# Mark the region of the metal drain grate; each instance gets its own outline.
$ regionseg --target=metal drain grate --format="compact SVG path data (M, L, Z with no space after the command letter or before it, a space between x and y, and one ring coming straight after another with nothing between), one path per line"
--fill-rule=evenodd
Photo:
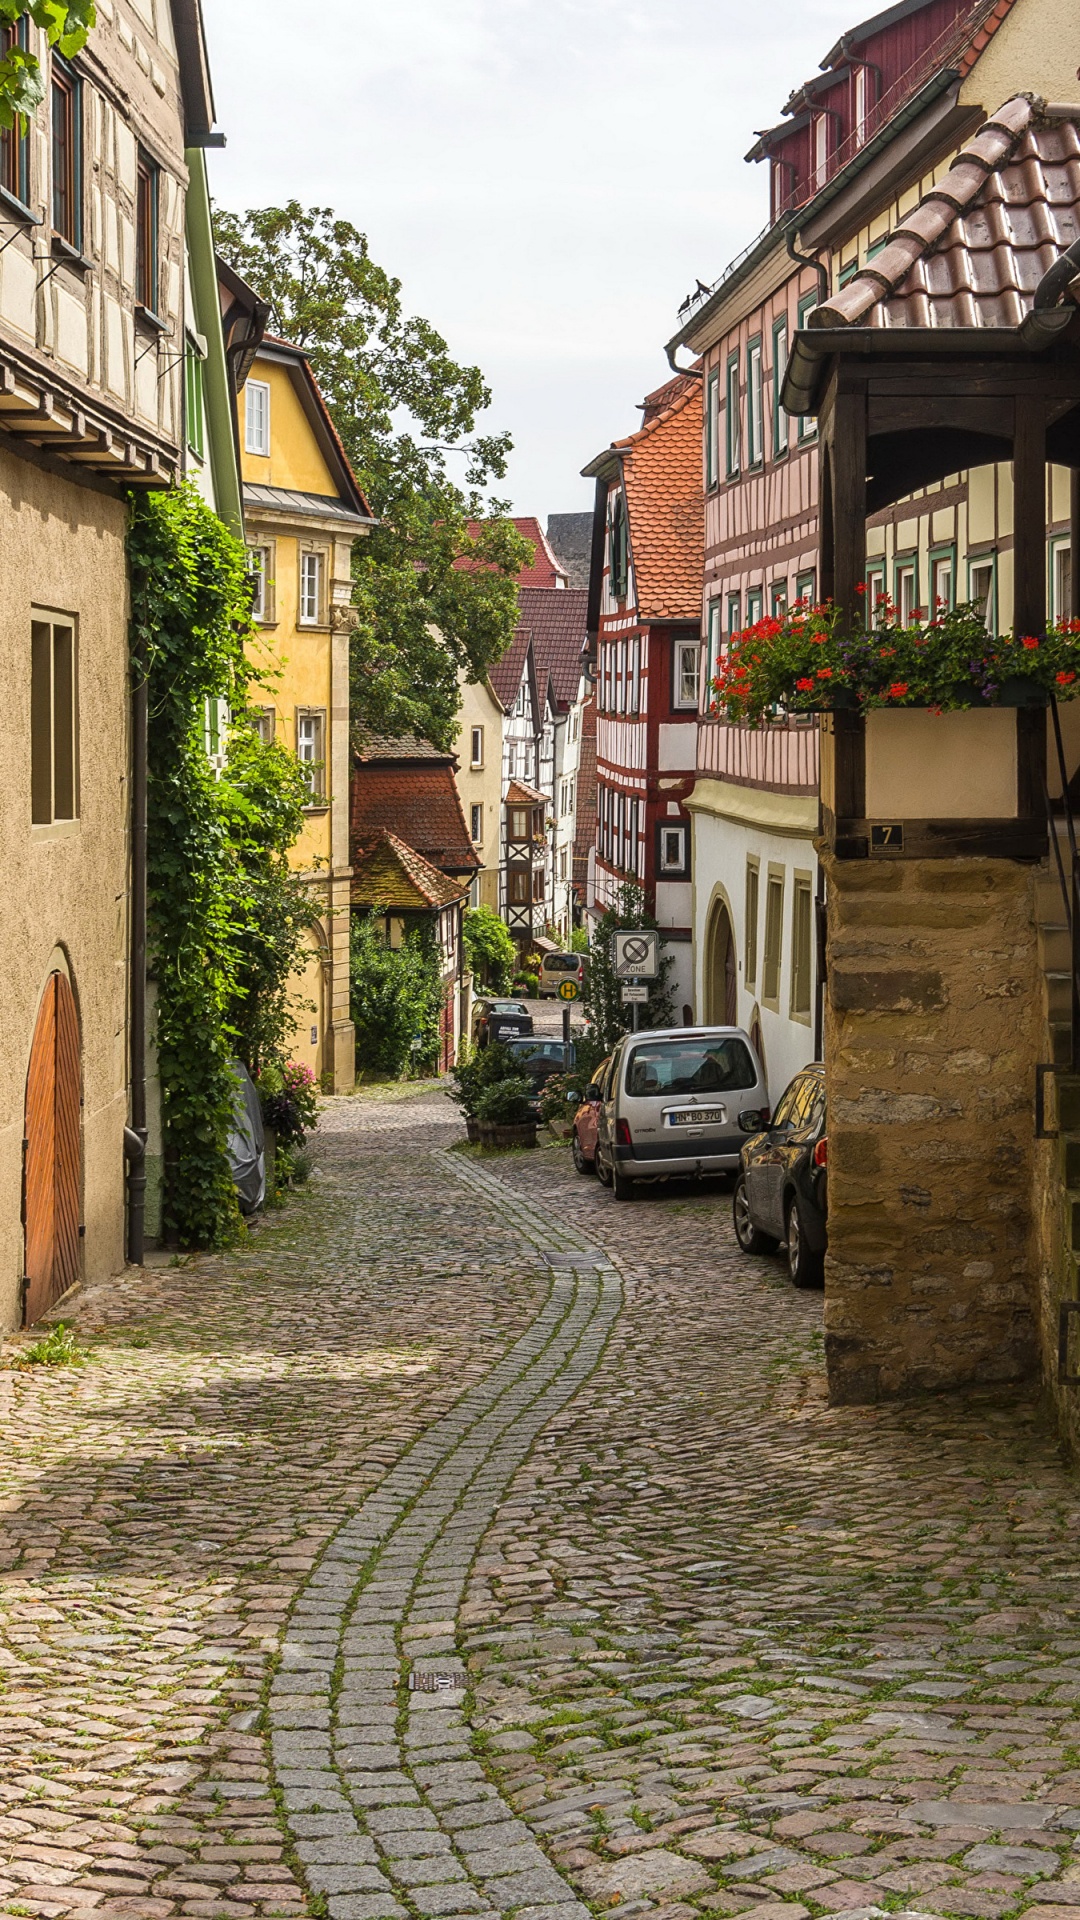
M466 1686L466 1675L461 1669L421 1669L413 1668L409 1675L409 1691L432 1693L463 1691Z

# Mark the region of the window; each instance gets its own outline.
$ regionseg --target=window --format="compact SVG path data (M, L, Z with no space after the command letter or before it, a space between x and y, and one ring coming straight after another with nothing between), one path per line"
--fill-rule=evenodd
M763 589L759 587L748 589L746 599L746 623L748 627L753 626L763 618Z
M894 597L898 611L898 618L900 626L908 626L912 623L917 605L917 563L913 559L897 563L895 576L896 582Z
M559 858L559 877L561 882L565 882L568 878L569 867L568 856L568 850L565 846L561 848Z
M787 581L778 581L772 583L770 587L770 614L773 619L782 618L787 608Z
M533 902L542 902L545 897L545 875L542 868L535 868L532 877L533 882L532 891Z
M272 707L259 707L251 710L256 733L264 745L272 745L276 737L276 710Z
M1069 540L1055 542L1052 549L1050 592L1051 619L1058 620L1071 618L1072 580L1071 547Z
M471 730L470 764L472 769L481 769L484 764L484 730L482 726L474 726Z
M31 816L33 824L47 824L78 818L78 692L75 630L71 620L43 617L31 621Z
M745 888L745 939L744 984L749 989L755 988L757 977L759 899L759 864L754 858L747 861Z
M251 545L248 549L248 563L253 589L252 615L255 620L265 623L273 622L274 615L273 550L269 544Z
M876 626L885 616L885 570L882 566L866 568L866 616L871 626Z
M718 596L709 601L707 613L707 672L706 705L707 710L711 710L713 698L712 683L719 671L722 640L722 604Z
M992 630L996 622L995 591L996 579L996 557L992 554L969 561L968 587L968 598L981 614L986 625Z
M685 876L688 870L687 845L687 829L685 824L668 825L662 824L660 830L660 847L659 870L662 875Z
M531 899L530 876L530 868L517 866L508 868L507 877L509 902L514 905L528 905Z
M788 359L788 323L786 317L775 321L772 332L773 364L773 457L780 457L788 452L789 445L789 419L781 403L781 393Z
M530 839L530 813L528 809L522 808L511 808L509 816L509 838L513 841L526 841Z
M29 121L25 120L10 128L0 129L0 183L8 193L25 205L29 197ZM27 50L27 18L25 14L18 22L0 29L0 57L5 56L14 49Z
M814 190L818 190L824 185L827 177L829 158L829 132L830 114L823 112L814 117L813 124L814 175Z
M637 1046L628 1054L624 1089L631 1097L666 1096L700 1093L734 1092L751 1088L757 1083L756 1067L743 1040L736 1038L709 1039L673 1039Z
M770 869L767 877L762 985L762 999L768 1005L778 1011L780 982L784 892L784 876L782 870Z
M481 845L483 841L483 804L472 804L471 809L471 839L474 844Z
M200 460L204 459L205 445L204 420L203 366L202 357L194 346L189 344L186 349L184 363L184 392L186 439L189 450Z
M705 466L706 488L715 488L719 480L719 369L712 369L708 375L705 417Z
M806 326L808 315L819 302L817 291L803 295L798 304L797 317L799 330ZM816 417L808 415L800 415L798 421L797 438L800 443L816 437L817 429Z
M626 600L628 589L629 557L628 533L625 503L621 491L615 495L610 522L609 545L610 590L613 600L620 601Z
M136 215L136 303L147 311L156 314L159 306L158 221L159 197L159 169L141 150L137 164Z
M81 86L76 74L54 54L52 62L51 142L52 158L52 223L55 233L77 250L81 250L82 238L81 196L82 169Z
M740 469L741 441L740 420L740 379L739 356L737 351L728 358L726 377L726 472L729 479L737 476Z
M814 604L816 592L816 572L813 568L799 574L796 579L796 600L810 605Z
M325 711L299 707L296 714L296 754L307 771L312 804L321 804L326 799L325 767Z
M262 381L248 380L245 389L245 451L251 454L270 457L270 386Z
M867 84L867 69L863 66L858 66L853 71L854 110L853 114L855 142L855 146L861 146L867 137L867 111L868 107Z
M931 556L931 577L932 593L931 616L940 611L952 610L955 602L955 559L952 550L946 553L939 553Z
M749 343L747 351L747 461L750 468L760 465L763 459L763 380L761 339L757 338Z
M676 641L674 649L673 674L673 707L679 710L697 710L699 699L700 642L695 639L690 641Z
M641 637L636 635L630 645L630 683L628 711L634 716L639 716L641 709Z
M793 1018L809 1019L811 1004L811 971L813 908L812 886L809 876L796 874L793 883L792 918L792 963L790 1007Z
M741 595L737 592L727 594L727 631L730 639L741 630Z
M322 591L323 555L318 552L301 552L300 562L299 609L299 623L305 625L316 625L322 622Z

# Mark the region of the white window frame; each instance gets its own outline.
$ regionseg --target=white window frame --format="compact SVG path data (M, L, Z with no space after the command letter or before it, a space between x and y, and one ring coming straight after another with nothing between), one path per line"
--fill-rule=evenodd
M271 449L271 390L268 382L249 379L245 385L245 451L249 454L261 457L269 457Z
M1051 542L1050 557L1050 590L1048 598L1051 620L1070 619L1071 597L1071 539L1067 535Z
M482 846L484 837L483 822L484 811L482 803L473 803L471 807L471 841L476 846Z
M712 682L719 672L723 639L723 603L720 595L715 595L708 603L706 622L707 636L707 681L705 691L705 712L710 711L713 701Z
M780 397L788 359L788 319L784 314L774 322L772 329L773 369L773 458L782 458L788 454L790 447L790 419L781 403Z
M275 619L274 596L274 542L252 542L248 547L248 563L249 573L255 583L252 608L252 618L261 625L273 624Z
M996 552L991 552L968 558L968 602L977 602L979 597L976 591L975 575L986 572L989 576L984 605L984 620L989 630L993 631L996 624L996 593L997 575Z
M706 406L705 467L706 488L712 490L719 482L720 370L715 366L708 374Z
M301 548L299 555L298 578L298 626L317 627L325 624L323 616L323 599L325 587L325 555L322 550L313 548ZM313 597L309 590L310 573L313 567L314 571L315 590Z
M667 874L684 875L687 865L687 828L685 823L660 822L659 871L661 875ZM669 856L669 844L672 840L677 845L677 854L675 858Z
M756 468L762 464L764 456L763 409L763 360L761 338L757 337L749 342L747 349L747 468Z
M309 768L308 778L311 796L308 807L321 808L326 805L326 709L298 707L295 714L295 745L296 757L305 768Z
M673 651L672 706L675 711L697 712L700 701L700 669L701 651L700 640L676 640ZM692 697L690 697L690 678L693 682Z
M484 765L484 730L483 725L471 727L470 752L470 767L474 770L482 769Z

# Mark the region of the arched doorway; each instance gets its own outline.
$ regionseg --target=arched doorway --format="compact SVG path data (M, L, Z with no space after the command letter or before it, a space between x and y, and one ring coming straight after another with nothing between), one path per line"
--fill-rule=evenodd
M25 1142L24 1201L26 1290L24 1308L25 1323L33 1323L81 1277L79 1222L81 1182L81 1073L78 1017L70 983L62 971L51 972L39 1008L27 1076L24 1131Z
M723 901L717 901L712 910L706 954L706 991L707 1017L710 1024L736 1025L738 1012L737 973L737 958L734 937L728 908Z

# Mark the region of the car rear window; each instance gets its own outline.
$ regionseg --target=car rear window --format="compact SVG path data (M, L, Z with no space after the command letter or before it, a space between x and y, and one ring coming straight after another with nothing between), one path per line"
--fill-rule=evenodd
M561 1066L567 1058L567 1050L562 1042L548 1042L528 1040L520 1044L509 1043L509 1051L528 1062L541 1061L554 1063Z
M527 1015L527 1010L522 1003L507 1001L496 1001L491 1004L491 1012L502 1016L516 1015L523 1016Z
M756 1086L757 1076L752 1056L746 1044L738 1038L728 1037L714 1040L700 1039L673 1040L634 1049L629 1056L625 1084L627 1094L636 1097L713 1093L746 1089Z
M553 972L577 972L579 965L579 956L575 954L549 954L544 957L542 969Z

